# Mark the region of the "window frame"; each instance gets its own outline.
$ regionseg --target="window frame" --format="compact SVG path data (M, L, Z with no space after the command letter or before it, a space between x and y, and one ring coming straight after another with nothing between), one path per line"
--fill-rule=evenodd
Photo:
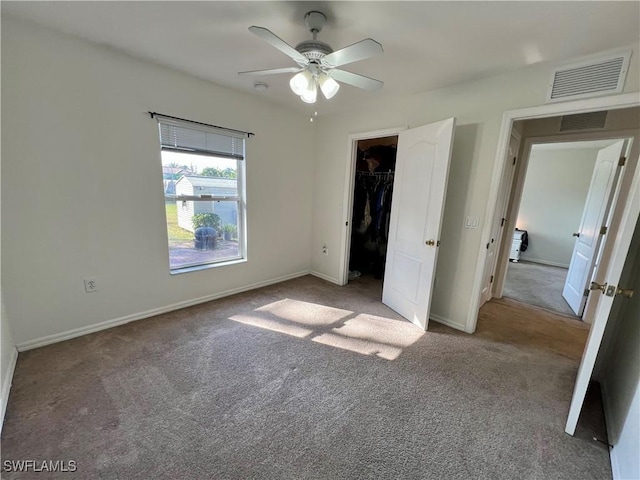
M175 148L163 145L162 136L163 123L163 119L169 118L169 123L174 125L178 124L181 128L202 132L213 132L219 135L223 135L227 132L238 132L217 127L172 117L167 117L160 114L155 114L157 118L160 135L160 165L163 165L163 152L172 152L193 155L200 157L208 157L223 160L236 160L236 182L237 194L220 196L207 194L197 195L186 195L168 194L163 191L164 202L175 201L177 207L182 202L190 201L194 202L234 202L236 206L237 217L236 221L238 245L238 256L172 267L171 262L171 250L168 224L165 225L165 230L168 249L169 274L173 275L247 262L248 242L246 214L246 140L250 134L242 138L242 158L215 154L219 152L211 152L193 149ZM228 135L237 138L241 138L237 135ZM165 223L168 220L165 212Z

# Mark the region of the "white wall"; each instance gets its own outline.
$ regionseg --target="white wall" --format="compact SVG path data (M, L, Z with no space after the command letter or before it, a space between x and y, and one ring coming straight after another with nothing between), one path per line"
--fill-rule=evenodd
M2 280L0 275L0 431L1 431L3 423L15 366L17 359L17 351L5 309L4 296L2 290ZM0 251L2 251L1 244L1 234L0 237ZM0 272L2 271L1 266L1 255L0 258Z
M435 91L406 96L392 100L377 100L372 93L370 102L355 111L318 119L317 124L314 184L312 250L312 269L338 283L341 276L339 261L341 235L345 225L346 214L343 210L343 199L348 151L348 133L363 132L402 125L417 126L455 116L459 122L456 130L436 276L436 284L433 294L432 317L461 329L465 328L472 304L472 290L486 209L503 111L544 104L552 65L542 64L515 72L470 83L457 85ZM624 93L637 92L640 88L637 46L629 46L634 49ZM467 215L480 217L479 229L464 229L464 219ZM322 256L322 246L326 242L330 255Z
M2 20L2 248L3 295L16 343L23 346L43 337L54 336L116 319L124 320L159 311L165 307L309 271L313 161L308 146L313 143L313 131L307 117L264 101L255 95L243 94L92 44L4 16ZM170 276L157 124L147 115L148 110L256 133L247 143L248 263ZM100 292L84 294L83 278L97 276Z
M4 418L15 365L17 358L17 352L5 310L4 301L0 294L0 387L0 431Z
M529 248L521 254L521 259L546 264L568 267L571 257L575 241L572 233L578 231L595 162L599 148L583 149L579 148L551 150L534 145L529 160L517 221L517 228L527 230L529 238Z
M620 280L620 287L634 289L635 294L630 300L620 296L616 297L604 340L599 354L597 379L601 382L609 441L614 446L611 452L612 468L615 479L640 479L640 348L640 294L640 222L636 227L634 235Z

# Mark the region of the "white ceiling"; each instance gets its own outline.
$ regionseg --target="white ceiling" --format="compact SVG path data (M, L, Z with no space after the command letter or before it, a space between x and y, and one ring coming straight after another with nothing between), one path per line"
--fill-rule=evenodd
M191 74L234 89L244 91L305 112L316 110L321 114L351 109L379 98L414 93L497 74L540 62L562 61L638 43L640 36L640 2L585 1L553 2L299 2L295 1L231 2L14 2L2 1L2 13L33 21ZM345 66L344 69L382 80L386 84L380 92L365 92L345 84L333 101L320 100L314 108L304 104L288 88L289 74L261 78L239 77L237 71L295 66L293 61L248 31L250 25L266 27L292 45L310 37L303 21L304 13L317 9L328 16L327 24L318 37L337 50L369 36L383 44L384 55ZM253 88L253 82L262 80L270 85L268 92L258 93Z

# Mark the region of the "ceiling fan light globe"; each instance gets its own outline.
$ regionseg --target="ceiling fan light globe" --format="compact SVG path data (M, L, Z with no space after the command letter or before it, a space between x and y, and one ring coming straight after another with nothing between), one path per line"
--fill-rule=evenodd
M325 74L321 74L319 78L319 82L320 88L323 94L327 100L331 99L332 97L336 95L340 87L340 85L332 78Z
M315 103L317 99L317 87L314 82L310 87L311 87L303 92L300 96L303 102L311 104Z
M298 73L291 78L290 83L290 87L293 92L297 95L301 95L308 90L312 79L311 73L307 70Z

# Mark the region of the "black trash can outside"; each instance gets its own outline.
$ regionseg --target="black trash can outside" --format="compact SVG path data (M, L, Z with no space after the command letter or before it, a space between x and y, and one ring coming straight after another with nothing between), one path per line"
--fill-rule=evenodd
M216 248L217 232L213 227L200 227L195 230L195 248L203 250L212 250Z

